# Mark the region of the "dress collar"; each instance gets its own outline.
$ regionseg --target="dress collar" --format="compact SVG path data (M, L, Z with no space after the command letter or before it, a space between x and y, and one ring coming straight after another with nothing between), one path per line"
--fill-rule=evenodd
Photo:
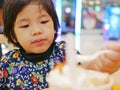
M46 60L52 53L53 51L53 46L55 45L52 44L47 51L43 52L45 53L35 54L34 53L28 54L26 53L23 48L20 48L20 51L24 58L29 61L34 63Z

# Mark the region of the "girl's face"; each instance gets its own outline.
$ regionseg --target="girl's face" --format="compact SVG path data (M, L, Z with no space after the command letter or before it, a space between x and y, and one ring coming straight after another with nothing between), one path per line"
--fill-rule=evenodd
M42 53L44 52L49 48L53 41L55 32L54 27L53 21L51 17L49 15L44 9L45 8L43 8L38 5L32 4L28 4L30 5L25 6L21 12L19 12L16 18L16 20L14 26L14 30L17 38L17 42L19 42L19 43L23 48L26 52L27 53Z

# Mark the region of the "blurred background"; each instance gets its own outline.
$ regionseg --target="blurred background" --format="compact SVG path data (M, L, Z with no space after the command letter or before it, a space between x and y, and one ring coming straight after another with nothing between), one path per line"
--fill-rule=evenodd
M69 32L74 34L75 38L75 46L77 50L84 54L94 53L94 52L99 50L103 44L109 41L114 41L119 43L120 41L120 24L119 26L120 20L120 0L53 0L54 3L57 11L61 27L59 31L59 35L57 39L57 41L63 40L65 39L64 36ZM11 48L11 46L9 49L9 45L6 41L2 35L2 24L0 24L0 44L1 42L0 56L5 53L9 51ZM2 5L2 3L1 1L5 1L4 0L0 0L0 1L0 5ZM3 9L1 7L0 11ZM0 12L0 17L2 13Z
M61 26L61 35L63 39L65 34L66 35L68 32L72 32L73 33L75 37L75 41L76 49L80 51L82 53L93 53L101 48L101 46L105 43L109 41L114 41L119 43L120 39L120 24L119 26L120 20L120 0L53 0L55 4L56 8L58 12L60 22Z

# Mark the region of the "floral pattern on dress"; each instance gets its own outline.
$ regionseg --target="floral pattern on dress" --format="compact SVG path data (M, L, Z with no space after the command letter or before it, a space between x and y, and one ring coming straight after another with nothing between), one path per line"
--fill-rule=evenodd
M48 84L46 80L46 76L50 71L55 66L57 62L64 62L65 60L65 43L63 42L56 42L52 53L49 58L40 62L34 63L31 62L26 60L25 59L22 55L19 49L15 49L10 51L3 56L0 62L0 88L3 88L1 90L6 87L10 90L40 90L46 88L48 88Z

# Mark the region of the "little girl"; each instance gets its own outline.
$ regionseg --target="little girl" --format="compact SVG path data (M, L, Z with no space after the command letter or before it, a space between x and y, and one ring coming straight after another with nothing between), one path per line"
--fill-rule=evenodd
M14 49L5 54L2 58L0 62L0 89L2 90L6 89L11 90L40 90L46 88L48 88L48 84L46 80L46 76L51 70L58 62L64 63L65 61L65 44L63 41L59 42L55 42L56 38L57 38L57 34L59 27L58 17L57 16L52 0L5 0L5 3L3 9L3 15L4 31L4 35L7 37L8 41L18 47L18 49ZM110 62L109 54L107 55L106 53L107 57L104 58L107 58ZM120 48L120 46L116 45L117 48ZM115 70L113 71L115 71L119 68L115 68ZM117 63L118 58L116 55L117 59L116 60ZM95 69L94 67L91 68L91 65L90 68ZM113 52L114 53L118 54L119 53ZM99 59L103 59L103 58L99 58ZM114 65L112 64L112 66L116 66Z

